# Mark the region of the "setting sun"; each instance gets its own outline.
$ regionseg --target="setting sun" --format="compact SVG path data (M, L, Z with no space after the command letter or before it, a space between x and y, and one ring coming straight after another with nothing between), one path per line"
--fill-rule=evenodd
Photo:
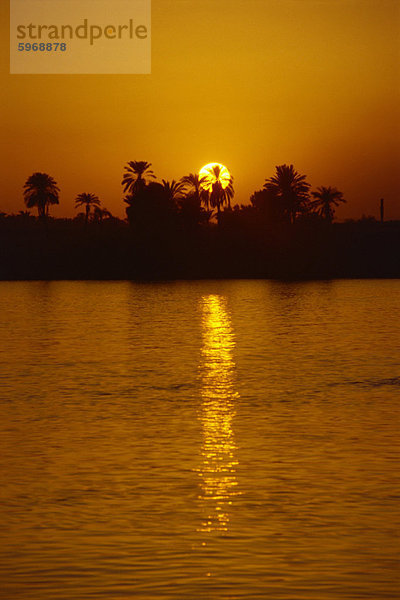
M227 188L232 181L232 176L227 167L219 163L209 163L202 168L199 173L199 177L203 179L202 183L202 187L208 191L212 191L213 184L219 181L223 189Z

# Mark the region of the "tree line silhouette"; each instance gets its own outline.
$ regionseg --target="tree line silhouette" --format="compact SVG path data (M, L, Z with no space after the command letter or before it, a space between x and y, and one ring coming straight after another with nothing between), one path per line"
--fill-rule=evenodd
M233 178L216 163L200 174L191 173L176 181L158 180L148 161L130 161L125 165L122 182L126 219L122 220L115 217L102 205L99 197L93 192L81 192L75 199L75 207L79 211L74 219L55 219L50 216L50 207L59 204L60 190L54 178L46 173L34 173L26 181L22 192L26 208L17 215L0 214L0 279L115 278L268 277L307 278L334 277L392 277L400 275L399 222L377 223L372 217L338 224L334 222L335 208L346 201L342 192L331 186L312 189L305 175L297 172L291 163L277 166L273 175L266 179L262 188L251 195L249 204L233 204L234 194ZM30 213L30 209L37 209L37 219Z
M151 221L172 212L181 213L188 221L209 222L215 212L219 225L223 210L232 210L231 201L234 197L233 178L225 186L222 182L222 172L220 164L213 165L205 176L191 173L180 180L155 182L156 177L149 162L144 161L130 161L125 168L122 184L125 195L124 201L127 205L126 212L128 220L131 224L142 223L144 217ZM321 187L310 193L311 186L306 180L306 176L298 173L293 166L284 164L276 167L275 175L266 180L263 189L254 193L250 199L251 206L269 217L270 221L280 221L294 224L298 217L311 214L316 215L328 222L333 221L336 206L341 202L345 202L342 192L333 187ZM49 206L59 203L59 189L53 177L45 173L35 173L27 179L24 188L24 198L27 208L37 208L39 218L49 217ZM91 217L96 221L112 215L107 209L101 209L99 197L92 193L80 193L75 200L75 207L85 207L84 217L86 225ZM235 209L240 211L240 206L236 204Z

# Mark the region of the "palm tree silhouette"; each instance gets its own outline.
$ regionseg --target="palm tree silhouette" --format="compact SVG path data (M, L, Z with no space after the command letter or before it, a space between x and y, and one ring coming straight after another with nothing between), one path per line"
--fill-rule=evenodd
M122 184L124 187L124 192L128 191L132 195L140 188L146 185L146 178L150 178L154 179L156 178L151 168L151 163L144 161L130 161L124 168L126 172L123 177Z
M346 201L343 197L343 193L333 187L326 187L322 186L317 188L317 191L312 192L312 196L315 198L310 205L316 212L328 222L331 223L334 217L335 209L341 202L345 203Z
M222 179L223 174L220 165L214 165L210 170L210 179L213 180L209 201L211 208L217 208L217 220L219 225L220 223L221 207L226 205L230 208L231 204L230 202L234 195L233 182L232 175L230 178L228 185L223 186ZM224 182L225 184L225 177Z
M282 207L282 211L290 223L294 223L298 214L305 210L309 196L310 185L306 180L306 175L301 175L294 169L293 165L285 165L276 166L276 175L266 180L263 188L272 193L281 203Z
M174 179L170 182L163 179L161 184L164 190L165 196L166 199L171 202L174 202L182 197L184 193L185 189L185 185L182 181L176 182Z
M49 205L54 204L59 204L59 189L53 177L45 173L36 172L27 179L24 185L24 200L27 208L37 207L38 211L38 216L45 219L49 213Z
M75 208L83 206L85 207L85 224L87 225L91 211L92 207L100 207L100 201L98 197L94 194L90 193L82 193L77 196L75 203Z
M200 178L199 174L189 173L189 175L182 177L180 181L186 186L190 189L194 191L198 194L200 194L203 188L202 189L202 184L205 183L206 178L204 176Z
M209 207L209 201L210 197L208 192L203 186L206 182L206 177L201 177L197 174L190 173L190 174L181 178L181 181L184 185L187 191L190 195L194 201L198 201L200 205L203 202L207 210Z

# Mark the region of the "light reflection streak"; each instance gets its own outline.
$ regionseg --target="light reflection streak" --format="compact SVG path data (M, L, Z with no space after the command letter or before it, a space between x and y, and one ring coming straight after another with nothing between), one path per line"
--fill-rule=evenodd
M225 300L221 295L209 295L202 298L203 332L203 339L201 369L202 384L201 388L202 402L200 417L203 429L202 464L199 470L201 493L199 497L204 507L204 519L198 532L228 531L231 501L237 494L236 468L238 463L235 454L236 448L232 426L232 420L235 414L235 401L239 395L235 392L234 381L235 364L233 358L233 351L235 344L234 336Z

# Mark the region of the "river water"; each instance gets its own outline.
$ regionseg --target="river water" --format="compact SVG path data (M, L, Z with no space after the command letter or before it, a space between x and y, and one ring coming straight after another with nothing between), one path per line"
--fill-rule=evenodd
M359 281L292 283L264 281L217 281L158 283L100 282L0 282L0 372L1 396L0 443L0 597L5 600L140 599L280 600L399 599L399 524L400 281Z

